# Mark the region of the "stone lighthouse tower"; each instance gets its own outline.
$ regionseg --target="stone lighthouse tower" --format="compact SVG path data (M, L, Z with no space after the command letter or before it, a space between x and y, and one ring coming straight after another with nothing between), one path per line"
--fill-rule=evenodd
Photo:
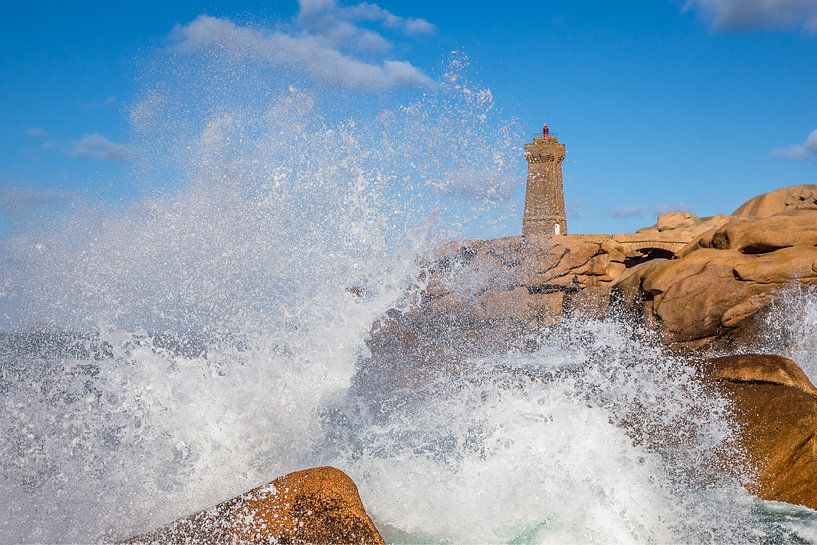
M562 163L565 157L565 145L559 143L555 134L551 134L546 123L542 135L535 136L533 142L525 145L525 156L528 163L528 172L523 223L523 235L561 235L567 233L567 228L562 175Z

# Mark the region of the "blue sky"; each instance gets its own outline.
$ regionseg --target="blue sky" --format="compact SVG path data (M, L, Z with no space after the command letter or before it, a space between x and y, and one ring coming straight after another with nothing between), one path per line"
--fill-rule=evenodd
M817 0L661 0L618 2L483 2L380 1L376 4L336 3L328 0L268 2L84 2L81 7L62 2L30 3L7 10L1 23L0 113L0 237L14 231L26 210L56 205L65 194L79 193L108 202L126 202L140 194L128 152L130 113L154 52L174 43L195 48L221 40L238 40L244 54L269 60L278 54L323 84L370 96L400 87L408 92L423 87L453 50L465 52L481 85L491 88L502 114L519 119L528 135L538 132L546 119L567 146L566 190L571 232L624 232L653 223L659 210L685 208L701 216L731 211L752 196L782 185L817 182L817 67ZM520 178L511 196L520 210L525 181Z

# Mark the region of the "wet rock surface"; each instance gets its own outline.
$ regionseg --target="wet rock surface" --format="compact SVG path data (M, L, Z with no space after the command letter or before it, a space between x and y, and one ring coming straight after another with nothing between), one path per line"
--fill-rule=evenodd
M126 540L122 544L133 545L208 544L240 544L245 545L275 543L302 544L385 544L365 510L354 482L342 472L332 467L319 467L289 474L244 494L149 533Z
M752 463L757 475L756 481L750 486L750 491L761 498L797 504L817 509L817 390L796 363L782 356L753 354L722 357L709 360L703 365L704 375L716 384L718 389L732 401L735 419L739 425L742 446Z

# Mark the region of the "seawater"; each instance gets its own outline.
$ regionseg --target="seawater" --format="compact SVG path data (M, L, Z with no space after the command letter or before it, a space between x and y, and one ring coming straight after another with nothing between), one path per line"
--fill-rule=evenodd
M423 376L423 385L370 391L364 380L349 391L355 403L344 402L343 414L352 432L343 441L343 465L362 477L360 485L364 497L382 509L372 513L388 539L410 543L811 543L817 513L806 508L755 499L740 486L753 478L752 468L732 455L738 432L729 422L730 406L725 400L705 391L688 362L665 354L649 334L616 319L602 321L570 320L537 336L538 350L469 359L456 369L443 365ZM417 372L411 368L390 372Z
M518 125L498 114L490 91L468 80L463 58L455 56L433 89L418 97L393 96L374 105L277 74L225 65L223 59L203 57L197 60L158 59L131 111L133 147L140 153L131 179L142 196L118 205L77 199L54 217L39 218L2 243L0 363L0 543L111 543L221 501L290 471L327 463L347 471L359 486L367 508L388 541L397 543L814 543L817 513L801 507L757 500L742 489L753 470L729 455L736 439L727 402L703 390L688 362L663 352L649 334L613 317L605 321L571 320L558 327L531 333L534 349L479 356L449 346L421 367L408 356L378 357L365 346L373 323L411 310L422 296L420 257L442 241L463 236L489 221L501 232L513 191L508 180L521 180ZM813 292L792 293L779 307L768 349L792 354L816 380L812 340L817 321Z

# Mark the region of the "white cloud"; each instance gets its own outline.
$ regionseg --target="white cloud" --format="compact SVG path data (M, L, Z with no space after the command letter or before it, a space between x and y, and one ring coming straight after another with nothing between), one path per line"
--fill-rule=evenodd
M773 154L797 160L807 160L811 158L817 158L817 128L809 134L804 143L792 145L785 148L781 148L774 150Z
M628 218L638 216L643 213L643 209L638 206L634 206L630 205L632 206L627 206L613 210L610 215L617 218Z
M356 48L369 51L385 51L391 48L391 44L379 34L371 31L362 31L356 38L354 44Z
M327 11L335 8L336 4L335 0L299 0L299 17L306 16L311 16L315 14Z
M378 23L388 28L400 30L408 34L430 33L435 31L435 27L425 19L397 16L376 4L366 2L347 7L339 6L335 0L299 0L300 10L298 16L298 21L301 26L309 29L314 32L316 28L320 34L324 34L326 29L342 21L349 22L363 22Z
M75 157L84 157L99 160L114 160L118 161L127 160L129 156L128 149L126 146L112 142L103 135L97 133L93 133L84 136L73 144L69 153Z
M715 28L730 29L761 28L783 29L788 28L801 28L810 32L817 32L817 0L687 0L684 9L694 9L700 12L706 21Z
M31 127L26 130L26 136L34 138L41 138L49 135L48 131L39 127Z
M397 16L375 4L367 3L362 3L355 6L347 7L339 7L335 4L332 10L341 18L348 18L352 20L358 20L376 22L380 22L386 27L399 29L409 34L431 33L436 29L431 23L426 20L417 18L406 18ZM302 6L305 0L301 0Z
M437 29L431 23L426 20L417 18L408 19L405 23L405 29L409 34L428 33L434 32Z
M300 0L300 11L296 20L299 30L294 33L239 25L229 19L202 15L188 24L177 27L173 33L175 50L184 53L194 53L209 49L218 49L238 59L252 59L274 66L283 66L304 72L314 79L336 86L350 89L377 90L401 86L432 86L433 82L427 75L407 61L385 59L380 62L364 62L353 57L346 51L350 49L364 50L373 53L382 53L392 46L381 34L354 23L361 22L377 23L385 27L401 30L409 35L433 31L434 27L425 20L399 17L374 4L365 3L347 7L338 6L333 0Z
M114 96L108 96L101 100L95 100L87 103L85 106L88 109L106 108L114 106L117 102L117 98Z

